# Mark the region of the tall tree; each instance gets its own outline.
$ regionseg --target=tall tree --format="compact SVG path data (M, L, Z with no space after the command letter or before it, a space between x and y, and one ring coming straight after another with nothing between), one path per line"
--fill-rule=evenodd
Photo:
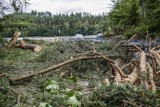
M142 17L145 18L146 16L146 11L145 0L140 0L140 4L142 12Z
M13 8L15 12L19 12L23 13L24 9L26 9L27 6L31 4L27 1L29 0L10 0L12 8Z
M0 17L4 16L6 11L10 10L9 9L9 7L7 3L3 0L1 0L0 3Z

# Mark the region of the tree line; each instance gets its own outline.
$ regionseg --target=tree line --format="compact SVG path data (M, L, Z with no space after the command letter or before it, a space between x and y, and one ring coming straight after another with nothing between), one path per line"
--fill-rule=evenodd
M57 14L53 15L51 12L47 11L43 12L31 11L31 13L16 13L7 15L2 18L4 19L1 19L1 25L0 23L1 31L2 33L3 31L3 35L9 35L13 34L14 31L21 31L24 36L66 36L75 35L76 33L80 33L86 35L90 35L100 33L104 31L105 31L104 27L102 26L105 20L106 15L94 15L87 13L81 13L61 14Z

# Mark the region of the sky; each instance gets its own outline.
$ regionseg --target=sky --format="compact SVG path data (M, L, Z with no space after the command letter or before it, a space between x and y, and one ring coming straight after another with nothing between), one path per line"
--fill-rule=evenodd
M29 12L31 12L31 10L44 11L49 11L54 14L59 13L63 13L63 14L67 13L78 12L86 12L94 14L101 14L102 12L106 13L110 11L110 8L111 0L30 0L31 5L28 7L26 11Z

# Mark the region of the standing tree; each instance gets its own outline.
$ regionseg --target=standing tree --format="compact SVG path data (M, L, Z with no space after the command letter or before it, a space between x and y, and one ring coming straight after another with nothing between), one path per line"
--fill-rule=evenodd
M4 16L6 11L8 11L9 7L7 3L3 0L1 0L0 3L0 17Z
M23 13L23 10L26 9L27 6L31 4L27 1L29 0L10 0L11 4L12 7L15 12L18 12Z

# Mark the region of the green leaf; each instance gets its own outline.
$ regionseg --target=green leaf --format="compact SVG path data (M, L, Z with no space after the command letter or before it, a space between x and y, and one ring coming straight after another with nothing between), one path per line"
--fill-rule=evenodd
M59 89L59 86L57 82L53 80L48 80L45 84L45 89L51 92L52 93L57 93Z
M79 81L79 78L77 77L70 77L69 80L73 81L75 83Z
M81 106L81 103L77 100L78 99L74 96L70 97L67 99L67 104L74 106L72 107Z
M39 106L37 107L52 107L52 106L45 102L41 102Z
M71 91L68 91L67 96L67 98L71 97L75 95L75 92L73 90L69 90Z

